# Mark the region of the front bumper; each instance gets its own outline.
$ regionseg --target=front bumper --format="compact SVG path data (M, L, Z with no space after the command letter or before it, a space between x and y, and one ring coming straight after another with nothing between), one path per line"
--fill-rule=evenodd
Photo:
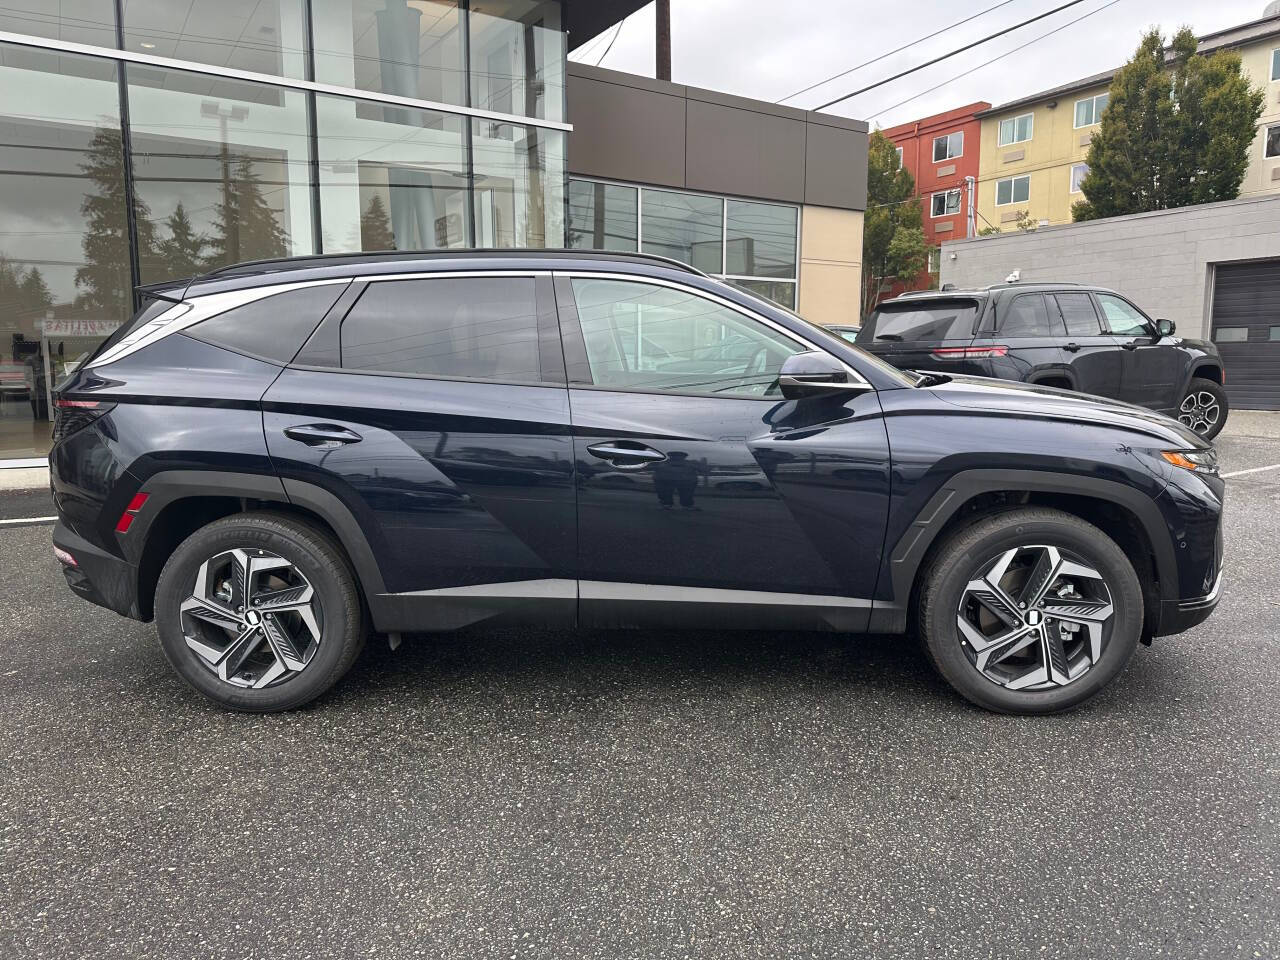
M1203 622L1212 614L1218 603L1223 583L1223 573L1220 568L1216 580L1210 593L1202 597L1185 600L1166 600L1161 602L1159 636L1167 636L1183 632Z
M63 573L71 590L86 600L133 619L141 619L138 607L137 588L137 570L135 566L94 546L71 530L60 520L55 526L52 537L54 546L71 555L75 560L74 567L63 561Z

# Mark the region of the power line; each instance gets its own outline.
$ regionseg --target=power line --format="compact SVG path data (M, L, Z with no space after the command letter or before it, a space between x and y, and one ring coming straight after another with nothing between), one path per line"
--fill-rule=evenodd
M963 77L971 74L1032 45L1104 10L1121 1L1119 0L1109 0L1111 1L1085 14L1046 32L1012 49L923 91L869 115L866 119L872 119L937 90Z
M861 69L867 67L925 41L933 38L1011 3L1016 0L1003 0L997 4L929 34L907 43L892 50L825 79L812 84L776 102L780 104Z
M613 36L601 55L596 61L594 65L599 66L609 53L617 40L625 23L627 18L625 18L618 23Z
M900 72L892 76L839 97L812 109L816 111L824 110L836 104L914 73L1038 21L1083 2L1083 0L1067 0L1069 1L1046 12L1025 20L942 55L924 63Z

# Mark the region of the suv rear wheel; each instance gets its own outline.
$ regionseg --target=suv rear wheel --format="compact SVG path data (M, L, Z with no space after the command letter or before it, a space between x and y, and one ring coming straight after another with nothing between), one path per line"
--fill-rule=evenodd
M362 608L353 575L340 548L322 531L292 517L266 512L225 517L197 531L178 546L163 568L157 586L155 607L157 627L165 656L188 684L223 707L250 712L273 712L300 707L329 689L351 667L364 642Z
M920 594L918 616L925 647L936 668L955 689L973 703L998 712L1040 714L1070 709L1091 698L1120 673L1135 649L1144 623L1141 585L1126 555L1101 530L1070 514L1051 509L1024 508L993 515L957 532L938 552L926 573Z
M1180 405L1178 420L1206 439L1213 439L1222 429L1225 424L1229 409L1226 393L1221 385L1213 381L1198 377L1191 380L1187 392Z

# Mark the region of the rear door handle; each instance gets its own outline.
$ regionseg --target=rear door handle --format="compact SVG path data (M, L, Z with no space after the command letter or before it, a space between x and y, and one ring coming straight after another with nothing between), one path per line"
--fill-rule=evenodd
M1070 352L1077 352L1081 349L1080 345L1074 342L1070 342L1066 344L1062 348Z
M638 469L649 463L660 462L668 459L665 454L648 446L632 441L609 441L590 445L586 449L594 456L609 462L617 469Z
M347 444L359 442L363 439L358 433L335 424L316 423L286 427L282 432L289 438L310 446L317 446L331 444Z

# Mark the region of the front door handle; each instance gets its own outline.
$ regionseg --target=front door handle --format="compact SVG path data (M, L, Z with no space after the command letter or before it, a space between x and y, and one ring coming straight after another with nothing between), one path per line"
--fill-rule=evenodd
M1070 352L1077 352L1081 349L1080 345L1074 342L1070 342L1066 344L1062 348Z
M586 449L594 456L607 461L617 469L639 469L649 463L661 462L668 458L665 454L648 446L632 441L620 440L589 445Z
M363 439L358 433L338 425L325 423L316 423L286 427L282 432L289 438L310 446L318 446L332 444L347 444L359 442Z
M1129 341L1131 342L1122 343L1121 345L1124 349L1129 350L1135 350L1139 345L1137 341Z

